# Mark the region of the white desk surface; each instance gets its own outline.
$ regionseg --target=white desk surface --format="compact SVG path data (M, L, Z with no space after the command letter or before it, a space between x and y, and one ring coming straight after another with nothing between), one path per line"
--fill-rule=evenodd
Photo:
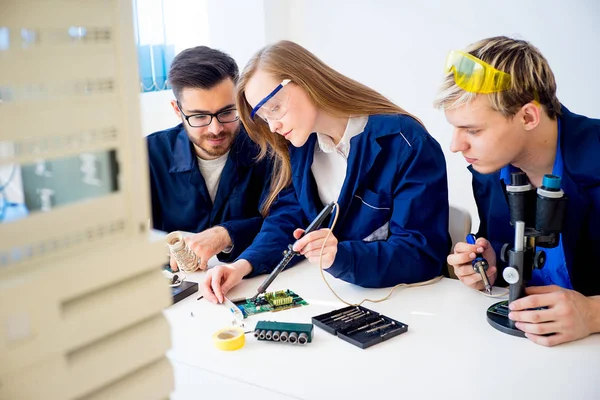
M389 299L381 303L362 303L365 307L407 324L408 332L366 349L360 349L315 326L313 342L303 346L286 343L256 341L252 334L246 334L246 345L240 350L229 352L216 350L211 339L213 332L231 325L232 315L226 306L213 304L204 299L198 301L199 292L170 307L164 312L171 325L173 346L168 355L174 366L176 383L173 400L198 398L215 399L371 399L375 398L446 399L559 399L600 400L600 335L596 334L582 340L549 348L499 332L490 326L486 319L486 310L489 305L501 300L487 297L463 286L458 280L444 279L434 284L422 287L398 288ZM311 323L311 317L347 306L336 298L322 280L318 267L304 262L282 273L267 291L290 289L306 300L310 305L274 313L262 313L245 319L245 331L252 331L256 322L262 320ZM336 279L325 273L327 279L341 297L354 304L365 298L377 299L385 296L390 289L364 289ZM253 295L266 275L244 281L229 293L228 298L248 297ZM188 274L188 280L203 281L205 272Z

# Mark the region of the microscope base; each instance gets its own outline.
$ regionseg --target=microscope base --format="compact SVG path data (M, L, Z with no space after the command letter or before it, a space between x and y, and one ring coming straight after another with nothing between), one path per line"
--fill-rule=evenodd
M514 322L508 318L508 301L503 301L493 305L489 307L486 313L487 315L487 320L490 325L496 329L504 333L514 336L525 338L524 332L518 329L514 326Z

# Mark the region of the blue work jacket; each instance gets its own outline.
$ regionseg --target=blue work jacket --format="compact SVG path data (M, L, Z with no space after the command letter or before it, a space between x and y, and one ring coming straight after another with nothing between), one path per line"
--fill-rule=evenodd
M233 261L242 251L248 247L262 226L263 219L260 213L260 205L263 201L262 196L267 193L270 181L270 163L266 160L256 163L255 159L259 151L258 147L251 141L242 126L231 148L221 176L215 199L213 204L204 180L199 168L194 148L181 124L173 128L151 134L147 138L150 173L152 212L152 221L154 229L168 232L179 230L197 233L217 225L222 226L227 230L233 242L233 248L231 253L219 255L220 260L226 262Z
M336 278L365 287L387 287L402 283L412 283L427 280L440 275L450 248L448 229L449 207L445 158L439 144L414 118L403 115L372 115L369 119L364 131L351 139L346 177L338 201L340 213L333 231L339 242L334 263L327 271ZM249 261L254 269L250 276L270 272L281 259L281 251L294 241L292 234L295 228L304 228L314 219L324 206L319 197L315 179L311 170L317 137L314 133L301 148L290 147L292 174L292 187L282 192L273 206L274 214L266 218L261 231L254 242L240 257ZM290 211L283 213L282 207Z
M600 295L600 142L600 120L592 119L572 113L562 105L560 120L560 146L563 168L561 186L568 198L565 222L561 235L565 259L573 289L587 296ZM480 221L478 235L488 239L496 251L499 276L506 265L499 257L501 248L505 243L514 243L514 228L510 224L510 215L505 190L506 183L500 178L500 171L489 174L482 174L469 167L473 177L472 184Z

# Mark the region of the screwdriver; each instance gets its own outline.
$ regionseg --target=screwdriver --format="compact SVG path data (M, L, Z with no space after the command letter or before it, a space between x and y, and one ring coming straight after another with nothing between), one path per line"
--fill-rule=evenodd
M486 290L488 294L492 295L492 288L489 282L486 272L489 267L487 260L481 255L476 253L476 258L472 262L472 266L475 272L479 273L481 276ZM476 244L476 239L475 234L469 233L466 238L467 243L472 244L472 245Z

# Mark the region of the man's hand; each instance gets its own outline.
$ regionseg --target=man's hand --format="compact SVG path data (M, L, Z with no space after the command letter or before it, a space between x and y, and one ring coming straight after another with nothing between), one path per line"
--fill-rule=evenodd
M510 310L509 318L516 322L516 327L525 332L526 337L536 343L546 346L552 346L562 343L576 340L586 337L592 333L600 331L600 296L586 297L576 291L565 289L555 285L538 287L530 287L526 289L527 296L512 302L509 306ZM542 307L547 307L547 309L535 310L527 310Z
M322 247L326 237L331 230L327 228L323 228L308 234L300 239L305 230L297 229L294 232L294 237L299 240L293 245L293 250L298 252L306 257L312 264L319 264L320 260L321 247ZM323 251L323 269L330 268L334 261L337 251L338 240L331 232Z
M204 281L201 284L202 292L206 299L214 303L222 303L227 292L242 281L243 277L249 274L253 270L251 265L247 260L241 259L229 265L219 265L207 271Z
M189 248L193 251L200 260L199 265L199 270L206 270L208 266L208 260L221 252L228 247L232 245L231 239L227 230L219 225L188 237L185 237L184 240ZM177 264L174 257L170 257L170 266L173 271L177 270Z
M457 242L454 248L454 253L447 256L447 263L453 266L455 274L463 284L477 290L484 290L484 284L480 274L475 271L472 266L472 261L476 258L476 254L481 254L487 260L489 267L486 273L488 277L490 284L493 285L497 277L496 256L495 251L487 239L483 238L478 238L476 244L472 245L465 242Z

